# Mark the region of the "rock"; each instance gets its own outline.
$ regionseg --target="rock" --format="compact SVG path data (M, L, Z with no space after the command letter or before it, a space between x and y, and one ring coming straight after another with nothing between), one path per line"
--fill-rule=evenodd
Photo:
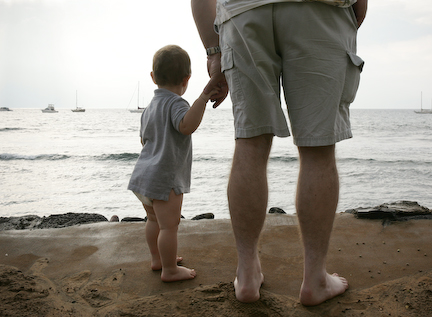
M119 222L119 217L117 215L113 215L110 219L109 221L112 222Z
M42 223L37 227L41 229L48 228L61 228L75 225L80 224L103 222L108 221L108 219L100 214L80 213L68 213L64 214L49 215L49 217L43 217Z
M5 230L13 230L32 229L37 228L40 223L42 222L42 218L38 216L34 215L25 215L27 216L17 217L0 217L0 231Z
M145 222L147 217L146 218L132 217L126 217L122 219L121 222Z
M286 214L286 212L282 209L278 207L272 207L269 209L269 213L272 214L276 213L277 214Z
M121 222L147 222L147 216L144 217L146 218L132 217L126 217L121 220ZM182 215L181 214L181 219L185 219L186 218Z
M41 218L41 217L34 215L28 215L20 217L0 217L0 230L13 230L34 229L57 228L61 228L81 224L108 221L104 216L98 214L78 213L69 213L65 214L59 214Z
M205 214L201 214L196 216L191 219L192 220L210 219L214 219L214 214L212 213L203 213Z
M398 221L412 219L432 219L432 215L431 210L425 207L421 206L416 202L410 201L398 201L391 203L387 203L374 207L361 207L347 210L344 212L353 214L356 218L363 219L383 219L386 221Z

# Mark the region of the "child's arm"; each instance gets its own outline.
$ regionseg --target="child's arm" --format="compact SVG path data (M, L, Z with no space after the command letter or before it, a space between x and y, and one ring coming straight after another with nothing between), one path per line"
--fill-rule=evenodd
M212 95L216 94L219 91L215 89L208 94L202 93L187 112L181 121L179 125L179 130L182 134L187 135L191 135L199 126L202 120L207 103Z

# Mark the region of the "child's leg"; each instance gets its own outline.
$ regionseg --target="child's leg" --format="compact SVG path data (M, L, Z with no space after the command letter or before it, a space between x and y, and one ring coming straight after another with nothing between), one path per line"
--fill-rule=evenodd
M153 203L153 209L156 216L160 231L158 239L158 248L162 266L161 280L165 282L169 282L190 279L194 278L196 275L195 270L180 266L177 266L177 233L181 215L181 210L183 195L176 195L172 189L168 201L154 200Z
M154 270L160 270L162 266L159 253L157 242L160 230L159 227L156 216L154 212L153 207L143 204L145 210L147 214L147 220L145 228L145 233L147 242L151 256L151 268Z
M153 207L143 204L145 210L147 214L147 219L145 231L146 238L147 242L151 255L151 266L152 270L162 270L162 265L159 253L158 245L158 238L160 230L158 225L156 216L154 212ZM177 256L176 261L178 263L182 261L182 257Z

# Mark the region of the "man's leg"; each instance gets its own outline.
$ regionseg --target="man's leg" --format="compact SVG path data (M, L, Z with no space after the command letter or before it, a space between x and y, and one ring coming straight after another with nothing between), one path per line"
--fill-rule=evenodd
M325 264L333 222L339 195L339 183L335 157L335 145L319 147L299 147L300 161L300 169L297 192L296 205L304 249L304 271L303 282L300 293L300 303L308 306L317 305L344 292L348 287L347 281L336 274L331 275L327 273Z
M242 302L252 302L258 300L260 296L259 291L263 278L257 247L260 234L265 220L268 196L267 175L267 163L271 147L273 135L268 134L248 139L237 139L230 178L228 188L228 198L232 224L235 237L238 256L237 276L234 283L237 299Z

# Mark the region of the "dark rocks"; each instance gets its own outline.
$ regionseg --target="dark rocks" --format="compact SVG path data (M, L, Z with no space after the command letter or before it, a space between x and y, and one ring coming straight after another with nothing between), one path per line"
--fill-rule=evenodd
M134 217L126 217L122 219L121 222L145 222L147 220L147 216L146 218Z
M286 212L282 209L278 207L271 207L269 210L269 214L286 214Z
M400 221L412 219L432 219L432 215L431 210L425 207L421 206L416 202L409 201L399 201L391 203L387 203L374 207L361 207L347 210L344 212L353 214L356 218L363 219L383 219L387 221Z
M50 215L49 217L41 217L33 215L29 215L20 217L0 217L0 231L5 230L14 230L33 229L56 228L61 228L75 225L80 224L101 222L109 220L103 216L98 214L80 213L69 213L65 214Z
M45 228L59 228L71 226L79 224L93 223L109 221L106 217L98 214L80 213L69 213L65 214L50 215L49 217L43 217L41 224L37 227L42 229Z
M212 213L203 213L205 214L201 214L196 216L191 219L192 220L210 219L214 219L214 214Z
M110 219L109 221L112 222L119 222L119 217L117 215L113 215Z
M37 226L41 223L42 219L38 216L34 215L25 215L27 216L17 217L0 217L0 231L5 230L17 230L28 229L37 228Z
M147 215L145 218L135 217L126 217L121 220L121 222L147 222ZM184 219L184 216L181 215L181 218Z

